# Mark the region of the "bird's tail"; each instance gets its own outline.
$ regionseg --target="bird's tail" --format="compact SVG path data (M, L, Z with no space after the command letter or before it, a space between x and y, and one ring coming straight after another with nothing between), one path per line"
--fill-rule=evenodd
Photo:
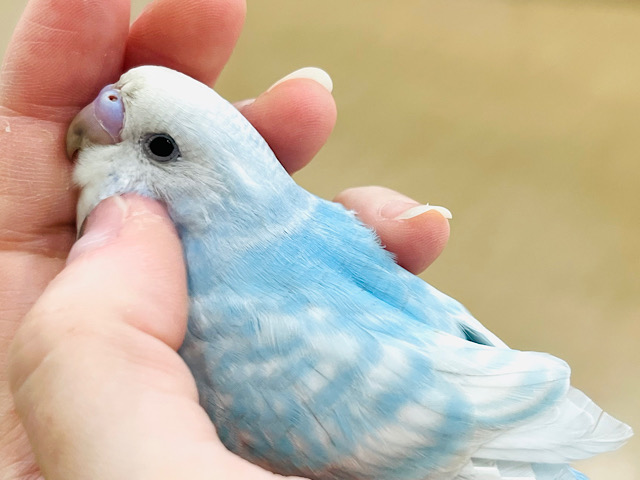
M473 458L458 475L455 480L589 480L586 476L570 467L569 462L612 450L622 445L632 434L631 428L615 419L604 412L584 394L575 388L569 388L565 399L552 409L531 422L516 427L485 444L473 454L479 458Z
M565 464L534 464L521 462L503 461L496 461L481 459L472 459L470 463L462 470L454 480L590 480L585 475Z
M607 414L583 393L571 386L564 400L556 406L532 421L509 430L483 445L473 456L481 458L509 461L527 461L539 464L565 464L576 460L588 458L601 453L614 450L624 444L633 434L630 427Z

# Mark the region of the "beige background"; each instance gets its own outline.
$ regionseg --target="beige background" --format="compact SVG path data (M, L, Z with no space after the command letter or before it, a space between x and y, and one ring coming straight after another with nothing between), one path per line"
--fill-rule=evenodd
M611 1L404 0L400 2L369 0L365 2L272 0L250 2L246 30L217 88L232 100L256 95L281 76L301 66L319 65L333 75L339 118L335 133L314 164L296 177L305 187L328 198L349 185L382 184L402 191L424 202L446 205L454 213L451 241L445 253L423 278L464 302L482 321L515 348L548 351L567 360L573 367L574 384L640 432L640 391L640 162L640 3ZM640 440L636 439L620 451L578 465L595 480L640 479ZM1 2L3 51L25 0ZM134 15L146 3L134 1Z

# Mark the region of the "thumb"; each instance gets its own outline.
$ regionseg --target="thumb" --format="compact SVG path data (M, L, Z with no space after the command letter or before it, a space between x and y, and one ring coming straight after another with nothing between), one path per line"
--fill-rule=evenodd
M154 201L140 197L129 196L109 198L99 205L88 218L84 236L73 247L66 267L49 285L23 321L9 352L9 375L16 408L24 426L44 477L48 479L109 478L131 478L136 468L127 458L127 453L145 462L144 447L140 447L149 423L153 423L154 400L164 395L190 400L197 415L197 396L194 383L185 365L174 351L181 343L185 332L187 300L184 264L177 234L163 207Z
M187 297L184 265L178 236L163 207L148 199L132 196L108 198L94 210L87 221L84 235L73 247L66 267L50 284L23 321L9 352L9 373L15 406L26 431L42 474L47 480L96 480L120 478L152 479L165 478L271 480L275 476L233 455L221 443L209 418L198 403L195 383L185 364L175 351L182 342L186 326Z
M116 317L144 332L159 339L176 350L182 342L186 326L187 297L184 265L181 247L175 229L164 208L159 203L147 198L129 195L107 199L96 207L83 225L83 234L70 251L65 270L54 280L38 303L46 306L59 305L67 309L74 305L87 310L83 322L94 322L103 318L109 322Z

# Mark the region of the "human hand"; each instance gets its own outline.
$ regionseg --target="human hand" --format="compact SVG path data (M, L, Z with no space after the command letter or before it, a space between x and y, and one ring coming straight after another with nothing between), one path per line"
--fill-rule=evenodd
M182 340L186 319L184 268L177 238L163 208L151 201L134 197L107 200L90 216L84 237L76 244L68 267L62 270L75 236L75 196L70 181L71 166L64 154L64 138L70 119L104 86L132 66L147 63L163 64L212 84L231 53L244 19L244 3L239 0L161 0L153 3L129 29L128 0L103 0L89 3L78 0L31 1L7 51L0 86L0 114L7 129L0 129L4 150L0 180L0 312L0 477L10 479L45 478L200 477L266 477L270 475L227 452L218 440L208 418L198 405L194 382L175 350ZM305 166L327 139L335 121L335 108L330 93L311 79L294 79L280 84L240 110L258 128L290 173ZM336 198L376 229L404 267L418 273L440 253L448 237L448 223L432 211L406 221L392 218L416 203L389 190L368 187L348 190ZM9 393L8 363L16 404Z

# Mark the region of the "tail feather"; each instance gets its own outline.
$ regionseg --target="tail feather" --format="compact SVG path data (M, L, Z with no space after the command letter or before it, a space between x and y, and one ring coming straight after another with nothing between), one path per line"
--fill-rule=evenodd
M533 464L522 462L496 461L474 458L458 475L454 480L589 480L586 476L565 464Z
M589 480L585 475L567 465L539 464L534 464L533 468L537 476L536 480Z
M587 476L580 472L572 468L571 469L572 473L574 474L575 480L589 480Z
M575 388L570 388L564 400L556 407L534 421L514 428L485 444L475 453L473 457L502 460L541 463L562 464L581 459L588 458L597 454L613 450L621 446L631 437L633 432L630 427L607 414L584 394Z

